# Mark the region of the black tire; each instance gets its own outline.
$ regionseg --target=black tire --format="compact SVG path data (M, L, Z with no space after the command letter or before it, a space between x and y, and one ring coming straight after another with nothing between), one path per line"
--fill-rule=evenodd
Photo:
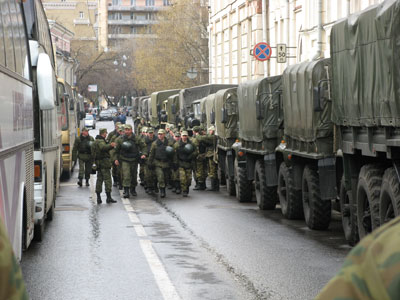
M317 171L308 165L306 165L303 172L302 185L302 198L304 215L306 224L310 229L317 230L326 230L329 226L331 219L331 200L322 200L320 194L319 181L319 177Z
M340 208L342 220L342 225L345 237L348 242L350 246L354 246L359 240L358 234L357 221L356 211L351 209L351 191L347 191L345 185L344 181L344 177L342 177L340 188Z
M278 201L277 188L276 186L272 187L268 187L266 183L266 177L265 168L262 160L258 160L256 161L254 178L256 199L260 210L274 210Z
M70 179L72 174L71 169L72 168L68 168L68 170L64 170L63 172L64 176L66 179Z
M43 241L44 236L45 218L43 217L42 221L34 226L34 237L35 241L39 242Z
M380 222L379 217L379 202L382 179L383 169L377 165L369 164L362 167L359 174L357 190L357 225L360 239L361 239L376 228L379 227Z
M400 215L400 185L397 174L394 168L392 167L386 170L383 176L382 181L379 204L380 226Z
M278 177L278 195L283 216L288 219L301 219L304 217L301 196L300 192L294 189L294 186L292 169L289 169L283 161L280 166Z
M225 157L225 165L226 171L225 169L226 185L227 191L230 196L235 196L236 194L235 180L234 177L232 178L229 177L228 159L228 158L229 157Z
M55 199L54 199L50 208L48 212L47 213L46 220L51 221L53 220L54 214L55 203Z
M234 166L235 170L235 177L236 197L239 202L250 202L252 199L252 186L251 181L247 180L247 175L246 168L240 167L238 164L237 159Z
M219 162L218 167L218 177L220 181L220 185L223 186L227 185L226 184L226 180L225 169L224 171L221 167L221 165Z

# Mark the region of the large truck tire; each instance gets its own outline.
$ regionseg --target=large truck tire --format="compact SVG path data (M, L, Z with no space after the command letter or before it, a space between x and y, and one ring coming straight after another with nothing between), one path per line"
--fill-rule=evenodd
M379 210L380 188L381 190L383 169L379 166L374 164L367 164L362 167L359 174L357 189L357 222L360 240L361 239L380 225Z
M280 166L278 177L278 195L283 216L288 219L301 219L304 217L301 197L301 193L300 193L294 189L293 174L292 170L288 168L283 161Z
M340 188L339 201L340 199L340 209L342 220L342 225L345 237L350 246L354 246L359 240L358 235L357 220L356 211L351 211L351 191L347 191L345 185L344 181L344 177L342 177Z
M240 167L236 159L234 167L235 169L235 177L236 197L239 202L250 202L252 199L252 186L251 181L247 180L247 175L246 168Z
M225 165L226 171L225 169L226 183L226 187L227 191L230 196L235 196L236 194L235 179L230 177L229 175L228 158L226 155L225 160Z
M266 183L266 176L264 164L262 160L256 160L254 180L255 180L255 191L257 203L260 210L274 210L276 206L278 200L277 191L277 186L272 187L268 187Z
M382 225L400 215L400 185L397 174L394 168L392 167L386 170L383 176L382 181L380 197L379 203L380 225Z
M319 179L317 171L308 165L306 165L303 172L302 185L302 199L305 221L307 225L310 229L317 230L324 230L328 228L331 220L331 200L322 200L320 194Z

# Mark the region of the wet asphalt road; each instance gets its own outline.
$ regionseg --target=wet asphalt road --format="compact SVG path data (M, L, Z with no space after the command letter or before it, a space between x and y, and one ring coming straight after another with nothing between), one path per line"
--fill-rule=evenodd
M183 198L168 191L165 200L149 196L138 186L138 196L124 201L114 186L112 195L119 203L96 205L94 192L95 176L91 177L91 187L77 188L77 166L72 179L63 181L57 200L54 220L47 223L44 242L34 244L23 254L22 267L27 287L32 299L312 299L339 268L349 249L342 235L339 218L334 218L329 231L319 232L309 230L303 221L290 221L282 218L279 209L271 212L259 211L254 203L242 204L227 195L223 186L219 193L190 191L190 197ZM97 128L106 127L112 131L112 122L97 122ZM91 130L91 135L95 135L99 130Z

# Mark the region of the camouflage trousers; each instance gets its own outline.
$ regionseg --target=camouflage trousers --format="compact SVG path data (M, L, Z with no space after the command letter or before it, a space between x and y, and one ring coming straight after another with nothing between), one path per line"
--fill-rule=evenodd
M198 183L204 183L207 176L207 160L203 157L204 158L199 157L201 158L197 158L195 162L195 177Z
M141 182L145 182L145 163L140 163L139 176Z
M111 192L112 187L111 170L108 168L102 168L97 170L96 192L97 193L101 193L102 191L102 187L104 181L105 184L105 191L107 192Z
M92 167L92 162L91 160L87 161L85 161L81 159L79 159L79 172L78 179L84 179L82 178L88 179L90 178Z
M122 161L121 170L122 168L122 183L123 187L136 187L137 185L138 162L130 162Z
M192 178L192 169L190 168L184 168L180 167L179 170L179 178L182 191L188 191L191 184Z
M213 157L209 157L207 158L208 168L208 177L211 179L218 179L218 165L214 162Z
M156 176L158 182L159 188L165 188L166 184L167 181L168 183L168 178L169 168L163 168L156 166L155 170Z
M147 163L144 167L144 171L145 175L144 175L146 186L146 187L150 188L154 188L155 186L155 176L156 178L155 170L151 170L149 169Z
M178 181L180 180L179 171L180 170L171 170L171 180L174 181Z

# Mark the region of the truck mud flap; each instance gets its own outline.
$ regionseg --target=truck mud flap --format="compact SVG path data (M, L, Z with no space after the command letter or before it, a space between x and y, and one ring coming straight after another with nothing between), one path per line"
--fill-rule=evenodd
M264 156L264 164L266 176L266 183L268 187L277 186L278 184L278 178L276 162L276 156L274 152L273 154L269 154Z
M335 158L326 158L318 160L318 169L320 186L321 200L329 200L337 198L336 183L336 162Z
M231 150L228 150L226 155L227 155L228 166L226 167L228 167L229 177L230 178L234 178L234 159L233 154Z

